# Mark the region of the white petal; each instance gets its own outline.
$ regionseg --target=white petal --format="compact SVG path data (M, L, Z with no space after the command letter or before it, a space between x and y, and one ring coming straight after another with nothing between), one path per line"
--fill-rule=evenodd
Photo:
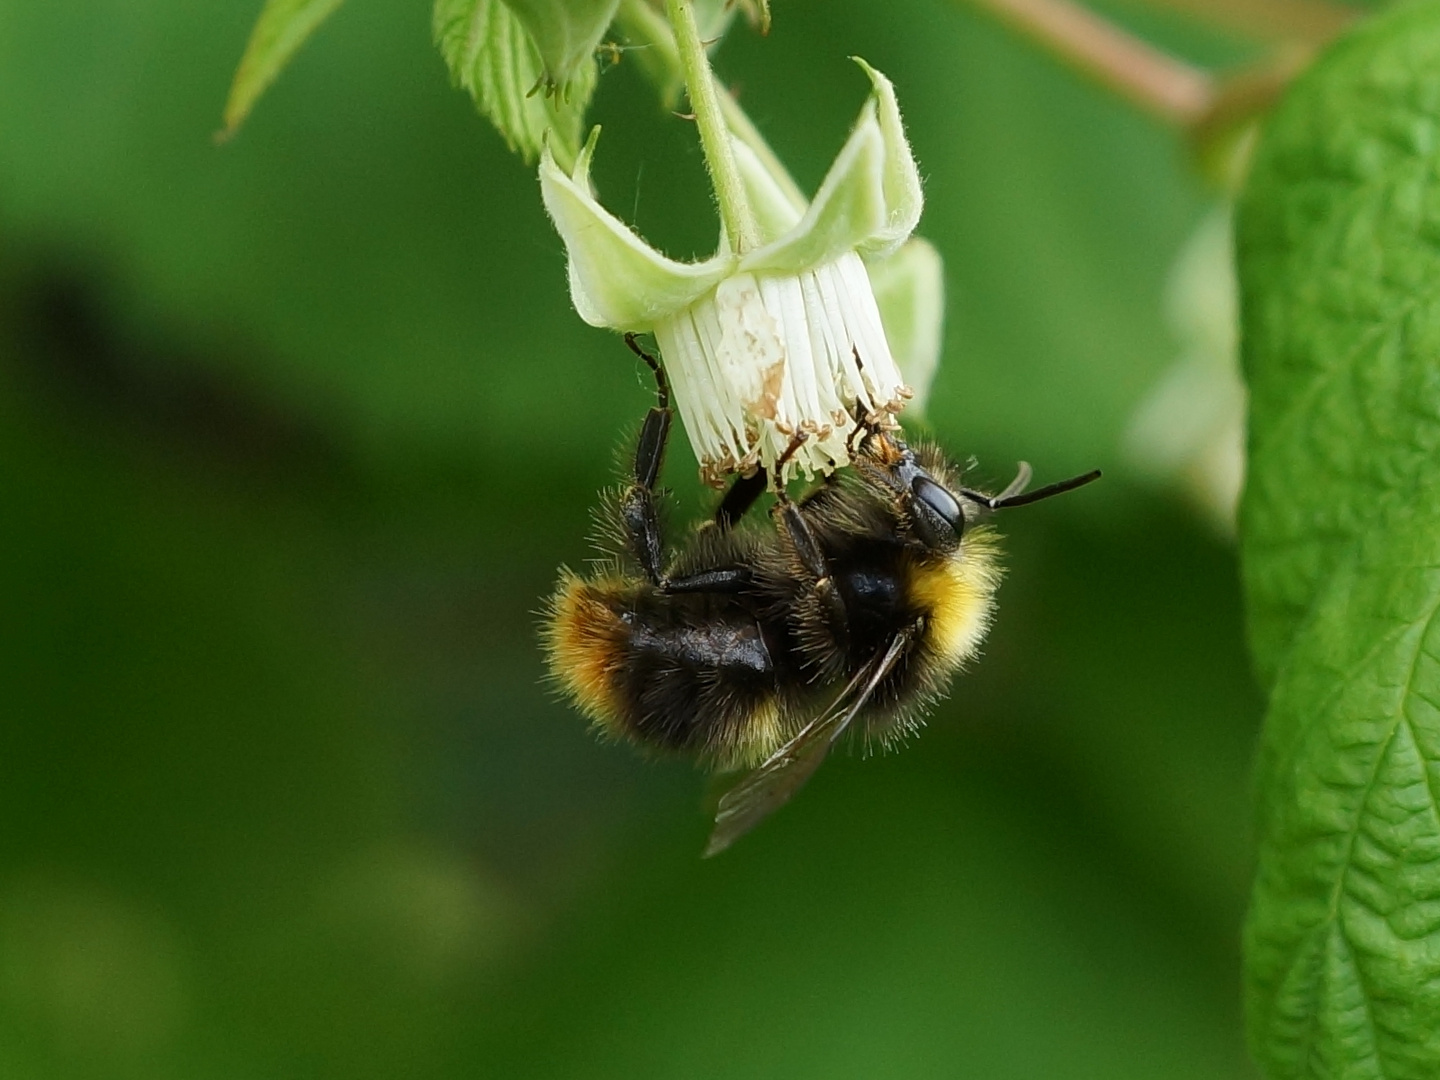
M853 355L858 355L865 387L872 399L874 408L881 409L899 405L901 401L908 399L909 393L891 352L867 271L863 261L852 253L834 263L833 272L844 297L842 308L850 335Z
M787 351L777 320L766 307L759 285L753 275L741 274L725 280L717 287L714 302L721 333L720 349L717 355L721 376L735 392L748 416L758 419L775 419L786 375Z
M710 478L742 465L757 463L771 469L798 430L810 434L785 470L787 475L827 473L849 461L846 440L858 419L879 411L898 412L908 392L891 355L863 261L851 251L832 263L798 275L738 275L656 332L695 451ZM688 322L711 329L687 337L676 329Z
M743 408L735 392L720 375L717 357L722 334L712 298L705 298L691 308L658 323L654 330L674 392L675 401L703 474L710 480L718 480L745 461L752 448Z

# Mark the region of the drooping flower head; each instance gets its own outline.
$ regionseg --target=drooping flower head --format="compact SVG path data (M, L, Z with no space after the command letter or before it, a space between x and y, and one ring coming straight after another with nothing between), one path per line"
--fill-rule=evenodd
M842 149L809 205L793 193L793 184L742 140L731 140L755 222L758 244L738 252L723 234L715 257L687 264L664 257L598 203L588 178L598 127L568 176L547 153L541 157L540 177L544 202L567 247L571 296L578 313L591 325L655 335L683 421L706 480L721 484L727 474L773 467L799 431L810 436L784 467L785 474L828 472L849 462L846 441L858 422L896 414L913 394L893 356L866 262L883 267L889 278L919 275L935 299L919 317L927 328L906 332L919 343L920 365L932 370L938 346L939 256L918 241L906 244L922 210L921 186L890 81L858 59L873 89Z

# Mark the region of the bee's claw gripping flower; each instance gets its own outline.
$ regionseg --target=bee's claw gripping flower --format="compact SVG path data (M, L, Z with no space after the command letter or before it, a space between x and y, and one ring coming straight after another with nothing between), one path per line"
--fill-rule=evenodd
M898 412L911 395L891 354L862 255L884 257L906 241L923 207L920 183L889 80L860 61L874 91L810 206L795 203L751 150L735 139L736 157L758 227L760 245L737 255L722 238L719 254L701 262L682 263L664 257L600 205L590 190L589 167L598 128L567 176L546 153L539 169L544 202L567 246L572 299L580 315L590 324L656 335L681 415L706 479L719 484L728 473L772 466L798 430L811 433L784 471L827 472L849 461L846 439L858 422Z

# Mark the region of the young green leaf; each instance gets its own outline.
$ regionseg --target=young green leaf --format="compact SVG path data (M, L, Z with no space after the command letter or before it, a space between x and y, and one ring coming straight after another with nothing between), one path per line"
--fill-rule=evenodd
M1425 0L1382 16L1337 46L1296 84L1271 121L1237 220L1244 354L1251 393L1250 475L1242 513L1242 552L1253 655L1272 696L1260 755L1260 866L1245 937L1251 1047L1273 1078L1440 1076L1440 553L1440 34L1440 2Z
M273 82L298 49L324 20L338 8L343 0L267 0L255 25L235 75L224 110L222 134L227 137L236 131L260 96Z
M619 6L619 0L505 0L506 5L517 15L535 43L548 79L555 85L564 86L578 76L582 67L591 61Z
M512 151L520 153L527 162L536 159L549 131L549 144L558 161L568 168L578 152L585 109L594 91L599 69L593 54L579 63L570 81L562 87L549 84L538 49L516 14L501 0L436 0L433 17L433 35L457 85L470 93L482 113L493 123Z

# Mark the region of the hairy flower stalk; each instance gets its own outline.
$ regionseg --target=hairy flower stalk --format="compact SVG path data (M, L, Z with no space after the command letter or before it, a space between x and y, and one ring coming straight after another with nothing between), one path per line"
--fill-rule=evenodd
M890 81L860 60L873 88L846 143L808 206L793 193L793 184L743 141L723 130L729 161L743 189L722 202L722 231L716 256L688 264L666 258L600 205L592 191L588 173L599 129L593 131L571 174L562 171L548 153L542 156L540 178L545 204L567 246L572 299L581 317L593 325L654 334L673 385L677 405L706 480L719 484L731 473L773 468L799 430L811 436L783 469L785 474L827 472L848 462L847 438L860 420L874 422L899 411L912 394L892 354L865 262L892 255L910 236L923 207L920 184ZM731 222L743 214L744 243Z

